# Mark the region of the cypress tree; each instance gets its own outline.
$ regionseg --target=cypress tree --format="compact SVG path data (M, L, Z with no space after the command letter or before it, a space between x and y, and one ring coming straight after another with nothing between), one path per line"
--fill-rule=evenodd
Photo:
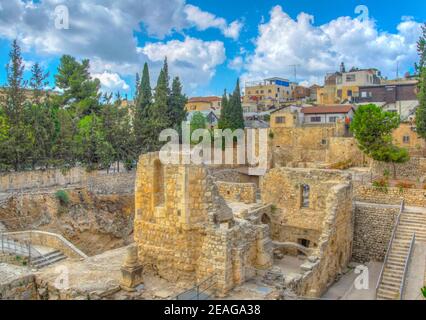
M173 128L181 134L181 127L182 123L186 118L186 114L185 105L187 101L187 97L182 93L182 85L178 76L173 79L170 100L170 118L173 124Z
M150 83L150 78L148 64L145 62L142 74L142 78L139 82L138 93L135 100L134 121L135 145L135 151L137 154L143 152L147 150L147 145L149 141L150 130L148 120L149 122L149 109L152 102L152 91Z
M416 121L417 133L424 139L426 139L426 23L422 28L422 33L417 44L419 57L419 64L416 64L416 69L418 73L419 79L418 89L419 89L418 95L419 105L416 111Z

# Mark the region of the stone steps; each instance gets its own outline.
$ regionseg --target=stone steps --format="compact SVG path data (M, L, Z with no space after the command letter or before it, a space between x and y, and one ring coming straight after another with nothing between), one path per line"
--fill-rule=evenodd
M32 260L32 265L38 269L46 267L66 259L67 258L63 253L58 250L54 251L45 255L43 255Z
M426 241L426 210L422 208L406 208L402 214L396 231L395 238L390 249L387 262L383 271L383 276L378 288L377 295L377 300L393 300L400 299L399 293L403 280L405 267L409 252L411 241L415 232L416 236L416 241Z

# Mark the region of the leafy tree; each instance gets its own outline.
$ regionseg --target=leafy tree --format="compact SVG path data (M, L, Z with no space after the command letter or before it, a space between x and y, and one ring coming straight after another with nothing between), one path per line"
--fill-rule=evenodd
M63 90L63 94L61 97L63 106L69 105L72 109L75 112L80 116L90 115L92 112L99 113L99 99L100 81L97 79L92 79L89 70L90 69L89 60L85 59L80 64L73 56L65 55L61 57L59 69L55 77L57 87Z
M100 168L109 168L114 160L114 151L110 143L106 141L99 117L92 113L93 114L83 117L78 124L78 129L75 140L77 155L80 161L90 170L94 170Z
M111 145L113 152L113 161L117 162L117 167L120 171L120 162L131 163L135 156L133 152L134 148L134 137L130 121L129 109L127 108L120 107L116 104L108 104L103 106L102 111L102 123L105 140Z
M400 148L392 144L392 131L399 127L400 121L399 115L395 113L382 111L378 106L371 104L367 104L359 107L356 112L350 128L358 142L359 148L368 156L377 161L392 163L394 167L394 175L396 178L396 163L403 163L409 160L408 150Z
M54 144L52 148L52 152L53 164L57 166L65 167L69 167L75 164L75 160L76 148L74 140L74 136L76 133L77 129L69 110L65 109L56 109L53 114L55 125L55 133Z
M192 117L190 123L190 128L191 136L194 131L198 129L205 129L207 125L207 120L204 115L200 112L195 112Z

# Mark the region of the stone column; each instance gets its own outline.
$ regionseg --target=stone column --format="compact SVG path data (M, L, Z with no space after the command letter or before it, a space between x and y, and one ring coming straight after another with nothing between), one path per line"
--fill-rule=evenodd
M136 287L143 283L142 274L143 268L138 259L138 251L136 245L131 245L127 250L126 257L124 263L121 268L122 276L120 284L121 288L124 290L132 292L136 291Z

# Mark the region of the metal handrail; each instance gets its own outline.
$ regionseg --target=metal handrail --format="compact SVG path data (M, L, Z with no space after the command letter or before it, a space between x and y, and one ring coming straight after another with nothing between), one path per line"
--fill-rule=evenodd
M408 254L405 262L403 275L401 284L400 289L400 300L402 300L405 289L405 285L407 274L409 263L411 259L416 239L416 233L414 233L411 241Z
M7 233L1 232L0 231L1 248L1 252L10 254L21 255L24 253L28 253L28 264L33 266L33 258L41 258L44 262L48 262L48 259L42 254L34 247L32 246L31 241L31 235L29 240L24 238L24 244L19 241L9 237L7 237ZM5 241L6 239L8 244L7 246L10 251L5 250ZM14 243L12 248L11 243Z
M211 289L215 288L217 284L216 274L213 274L213 275L209 277L193 287L175 296L174 300L182 300L182 297L184 297L189 294L193 294L191 296L186 298L185 300L200 300L201 294L207 292ZM205 285L207 284L207 287L203 288L201 287ZM209 297L208 295L205 296Z
M376 287L376 297L377 299L378 290L384 275L384 270L387 264L392 246L396 236L396 232L399 225L401 216L405 208L405 204L404 200L402 200L399 213L394 227L393 230L390 242L389 242L384 261Z

